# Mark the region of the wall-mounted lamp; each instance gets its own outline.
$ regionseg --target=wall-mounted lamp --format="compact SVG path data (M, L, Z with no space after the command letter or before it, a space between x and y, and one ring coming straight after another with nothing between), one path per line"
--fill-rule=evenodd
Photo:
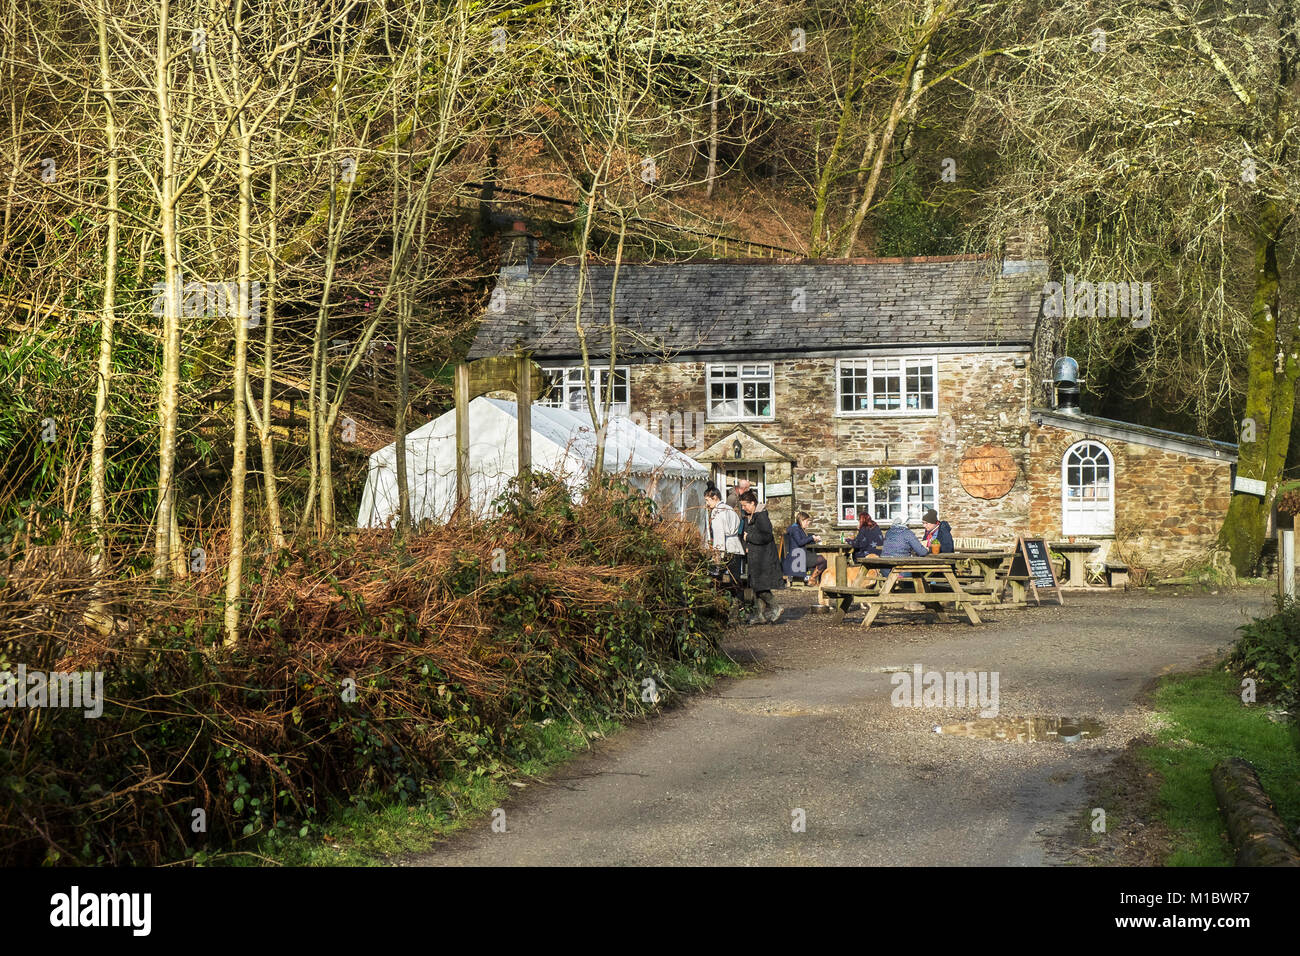
M741 459L743 451L741 443L738 439L734 440L732 445L733 457L737 460Z

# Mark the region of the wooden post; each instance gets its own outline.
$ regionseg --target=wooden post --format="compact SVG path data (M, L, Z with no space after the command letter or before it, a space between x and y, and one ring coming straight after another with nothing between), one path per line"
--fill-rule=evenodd
M531 470L531 415L532 393L531 372L532 362L528 353L520 351L517 355L517 394L518 454L518 472L521 495L527 500L530 484L529 474Z
M1290 600L1295 600L1295 535L1293 530L1279 529L1278 534L1279 542L1278 553L1279 595L1285 599Z
M457 365L455 372L454 395L456 414L456 459L457 481L457 508L467 507L470 493L469 474L469 422L468 418L469 392L469 369L465 362Z

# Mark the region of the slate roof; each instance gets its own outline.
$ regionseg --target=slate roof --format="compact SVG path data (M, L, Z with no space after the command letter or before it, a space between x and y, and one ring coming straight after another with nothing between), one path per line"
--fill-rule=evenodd
M1038 424L1044 423L1079 433L1087 437L1109 438L1211 458L1233 462L1238 460L1239 445L1193 435L1124 422L1093 415L1065 413L1052 409L1036 408L1031 411L1034 422Z
M963 256L908 259L790 260L742 260L623 264L618 273L616 307L619 358L626 361L684 360L733 355L776 356L900 346L957 346L1028 345L1033 339L1040 310L1046 263L1002 263L990 257ZM513 350L518 344L532 349L538 359L567 360L581 355L573 319L578 268L573 258L504 268L495 293L498 311L484 311L469 359ZM608 356L607 314L613 265L590 264L582 318L592 357ZM798 289L803 289L803 311L796 311Z

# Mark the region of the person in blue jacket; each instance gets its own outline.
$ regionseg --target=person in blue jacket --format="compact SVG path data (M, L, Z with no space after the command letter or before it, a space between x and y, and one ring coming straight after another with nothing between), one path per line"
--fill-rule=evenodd
M884 541L884 536L878 524L868 514L864 513L859 516L859 529L856 536L851 541L853 548L853 559L859 561L868 556L880 556Z
M892 524L884 536L884 541L881 553L883 557L896 557L923 556L929 553L925 546L907 526L905 522L900 520Z
M804 576L809 587L815 587L827 566L827 560L823 555L808 551L809 546L818 543L818 538L808 533L807 529L811 521L811 517L807 512L801 511L795 515L795 520L786 531L784 536L783 575L790 578ZM796 557L796 552L802 552L802 559Z
M933 551L932 544L936 539L939 543L939 553L951 553L955 550L950 526L947 521L940 521L935 509L928 509L923 516L922 521L925 531L922 541L927 550Z

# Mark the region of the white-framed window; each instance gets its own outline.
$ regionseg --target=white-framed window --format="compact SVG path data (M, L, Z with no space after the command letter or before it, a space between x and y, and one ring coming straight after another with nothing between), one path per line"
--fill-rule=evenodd
M937 357L926 357L844 359L837 361L838 412L842 415L894 415L907 416L935 414L937 409Z
M1062 459L1062 534L1095 534L1102 535L1114 533L1114 460L1108 449L1098 441L1086 440L1075 443L1067 450Z
M917 525L926 510L932 508L938 510L938 469L934 466L891 466L898 473L884 492L878 494L871 484L871 477L876 468L866 467L838 468L838 490L837 516L839 525L856 525L859 513L868 512L879 524L888 525L900 521Z
M772 420L774 416L773 407L774 380L772 363L739 363L735 364L711 364L707 365L708 421Z
M588 413L584 371L582 366L543 368L554 383L549 391L539 400L539 404L551 407L565 408L580 413ZM629 371L628 366L620 366L615 369L613 385L613 397L612 414L626 416L630 414ZM606 365L592 368L592 374L597 386L595 398L598 413L602 410L610 368Z

